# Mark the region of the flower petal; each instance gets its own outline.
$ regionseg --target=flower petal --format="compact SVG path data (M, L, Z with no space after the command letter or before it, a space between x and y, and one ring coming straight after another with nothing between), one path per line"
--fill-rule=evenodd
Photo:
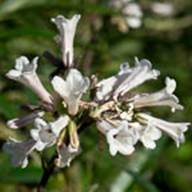
M25 168L27 166L28 162L27 156L34 150L36 142L33 140L23 141L19 141L12 139L11 139L5 143L3 147L3 150L6 152L11 155L13 165L16 166L22 166L22 168Z
M149 60L143 59L140 61L136 58L135 65L135 67L133 68L131 73L126 75L126 74L121 75L118 77L119 79L116 84L115 87L114 95L114 99L118 99L116 98L120 95L122 96L129 91L134 88L148 80L153 79L157 79L158 75L160 74L159 71L150 69L152 68L152 65Z
M50 122L50 127L53 133L57 136L59 136L60 133L62 129L63 129L68 125L69 121L69 118L66 114L65 116L61 116L55 121L51 123Z
M116 82L117 78L114 76L111 77L106 79L105 79L99 82L97 85L96 99L99 101L101 100L104 101L110 98L111 95L110 95L113 90L113 88Z

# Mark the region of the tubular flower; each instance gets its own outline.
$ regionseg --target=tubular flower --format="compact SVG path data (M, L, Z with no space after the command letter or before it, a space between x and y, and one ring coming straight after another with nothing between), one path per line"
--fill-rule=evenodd
M12 119L7 122L7 125L9 128L16 129L20 128L27 125L31 123L38 117L41 117L45 114L44 113L43 111L34 111L36 112L32 112L31 114L18 118Z
M190 123L185 122L179 123L168 122L151 116L147 114L143 113L138 113L138 117L141 122L148 124L153 127L155 127L168 134L171 138L175 140L177 147L179 147L180 143L183 143L185 139L184 134L184 132L186 132Z
M14 139L11 138L7 143L5 143L3 147L4 151L5 151L11 155L12 159L12 164L15 166L22 166L20 167L25 168L28 164L28 156L35 148L36 143L35 141L31 139L32 140L22 141L18 141Z
M167 77L165 81L166 85L167 86L163 89L157 92L150 94L146 94L136 95L133 99L133 103L135 108L149 107L152 106L170 106L173 112L176 110L174 109L182 110L183 108L183 106L179 104L178 105L179 101L178 98L172 93L175 91L176 87L176 82L175 80L168 77Z
M68 116L63 116L61 117L60 117L55 121L48 124L44 120L39 118L35 119L35 125L36 129L31 129L31 137L37 142L35 146L35 147L38 151L42 151L44 148L49 147L55 144L58 137L60 133L67 125L69 121L69 120Z
M8 78L19 82L32 89L43 102L49 105L53 105L53 101L52 97L47 91L42 84L36 72L37 67L38 57L35 57L31 62L24 56L22 56L16 59L15 69L10 70L6 75Z
M73 65L74 54L73 47L73 43L76 30L77 24L81 16L79 15L75 15L70 19L68 19L61 15L60 15L55 18L52 18L51 21L56 24L57 27L60 33L58 40L61 45L62 49L62 59L64 63L65 66L72 67Z
M135 149L134 146L136 143L138 139L136 130L130 128L128 122L126 121L115 121L107 122L106 120L102 120L97 122L98 129L106 135L107 142L108 142L111 155L116 155L117 153L118 152L124 155L129 155L133 153Z
M70 69L70 70L67 76L66 80L64 80L60 77L59 76L55 76L52 81L52 84L54 89L64 100L68 107L69 114L74 115L78 112L79 104L79 102L83 94L84 93L86 92L89 86L89 80L87 77L83 77L81 73L76 69Z

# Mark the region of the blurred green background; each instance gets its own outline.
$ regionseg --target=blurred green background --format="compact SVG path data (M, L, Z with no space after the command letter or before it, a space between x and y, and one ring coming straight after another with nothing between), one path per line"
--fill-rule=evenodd
M1 146L8 137L25 138L27 134L27 129L16 131L9 130L6 126L6 120L25 114L19 106L28 103L36 104L38 100L32 92L20 84L4 78L5 73L14 66L15 58L23 54L30 58L40 55L40 64L38 70L39 75L48 89L52 90L47 77L55 68L42 56L44 51L50 51L59 57L60 51L53 39L57 32L56 27L50 22L50 18L62 14L69 17L76 13L80 13L82 17L78 26L75 41L75 59L79 66L85 74L89 75L93 73L97 74L100 79L116 73L121 63L127 61L133 63L135 56L149 59L155 68L161 70L161 75L158 81L147 83L142 89L148 92L152 92L164 87L164 80L166 76L174 77L178 83L176 93L185 107L183 112L172 113L166 108L153 109L155 116L172 121L186 121L191 122L192 106L192 0L158 1L172 4L174 8L174 13L166 16L158 15L151 10L152 0L144 0L136 1L143 11L142 26L137 29L131 29L122 33L112 21L114 17L121 17L121 11L109 7L110 2L106 0L0 0L0 140ZM105 140L93 126L81 135L81 143L83 151L80 156L75 159L70 167L59 171L52 176L47 186L47 191L56 192L130 192L161 192L192 192L192 136L190 128L186 135L186 141L180 148L176 148L175 144L170 138L162 137L153 151L147 150L138 145L136 152L128 158L120 155L111 158ZM8 155L0 150L0 191L13 192L17 191L22 192L33 191L40 179L42 172L39 154L33 153L31 157L29 166L25 169L13 168Z

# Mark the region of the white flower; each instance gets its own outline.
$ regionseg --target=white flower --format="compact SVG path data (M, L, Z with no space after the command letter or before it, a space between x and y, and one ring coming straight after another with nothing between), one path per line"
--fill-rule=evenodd
M142 18L143 14L141 9L139 5L136 3L128 3L127 6L126 4L122 10L123 15L124 13L124 17L129 27L134 28L139 28L141 26L142 22Z
M136 57L135 62L135 67L130 67L128 63L125 63L120 66L120 70L118 74L109 78L105 79L101 81L97 84L96 99L99 101L105 101L109 99L113 95L114 100L117 100L118 97L124 95L132 89L138 86L146 81L153 79L157 79L157 78L160 73L159 71L152 69L152 65L149 60L143 59L140 62Z
M22 117L9 120L7 123L7 125L8 127L13 129L17 129L21 127L26 126L28 124L33 122L35 118L40 117L41 117L45 114L44 113L43 111L36 111L32 112L32 113Z
M61 116L55 121L51 123L46 123L43 119L37 118L35 121L35 125L36 129L32 129L31 132L30 131L32 137L36 142L35 148L39 151L41 151L45 148L54 145L56 142L56 140L60 133L62 129L64 129L67 125L69 120L68 116Z
M58 157L57 161L56 162L57 166L62 168L67 166L69 167L72 160L81 152L80 148L76 149L78 148L74 148L69 145L69 146L64 145L66 144L61 144L63 145L57 147Z
M65 103L67 104L69 113L72 115L75 115L78 111L79 106L79 102L83 94L84 93L86 92L88 88L90 83L88 78L87 77L83 77L81 73L78 70L74 69L70 69L68 74L66 80L64 80L60 77L59 76L55 76L52 81L52 84L55 91L63 98Z
M152 4L151 8L153 12L159 15L165 16L169 16L173 15L175 10L174 11L174 7L173 4L172 4L168 2L156 2L152 3Z
M25 168L28 164L28 156L35 148L35 144L37 143L33 140L23 141L18 141L12 138L4 144L3 149L6 152L11 155L12 160L12 164L15 166L22 166L20 167Z
M150 94L146 94L136 95L133 99L133 103L135 108L147 107L154 106L170 106L172 109L172 111L175 111L175 109L182 110L183 108L183 106L179 104L178 105L179 101L178 98L172 93L175 91L176 87L176 82L174 79L170 79L168 76L165 81L166 85L167 86L163 89L157 92Z
M11 79L19 82L25 85L30 88L38 95L41 100L47 104L52 105L52 97L43 86L39 78L36 73L38 58L39 57L35 57L31 62L24 56L22 56L16 59L15 69L10 70L6 75L7 77Z
M128 124L134 129L137 130L139 137L139 139L146 148L150 149L154 149L156 146L156 145L155 141L159 139L160 139L161 135L162 135L160 130L153 126L151 126L150 122L148 125L144 126L137 122L136 122Z
M130 1L132 0L111 0L111 1L110 5L116 9L120 11L121 11L122 15L122 19L124 19L126 23L127 27L126 32L128 28L128 27L133 28L138 28L140 27L142 23L142 19L143 13L139 4L132 2Z
M109 78L103 80L98 83L97 86L96 98L100 101L100 100L105 101L107 100L113 95L114 100L117 100L118 96L122 96L124 95L132 89L138 86L146 81L153 79L157 79L157 78L160 73L159 71L152 69L152 65L149 60L143 59L140 62L136 57L135 62L135 67L131 68L129 67L128 63L125 63L120 66L120 70L118 74Z
M62 48L62 55L63 61L66 66L71 67L73 66L73 54L74 56L73 49L73 42L76 30L76 27L79 20L81 16L79 15L75 15L70 19L68 19L61 15L60 15L55 18L52 18L51 21L55 23L60 33L60 35L59 37Z
M155 79L159 76L160 72L156 70L152 70L152 65L149 60L143 59L140 61L136 58L135 62L135 66L136 67L132 68L131 73L129 72L126 76L126 73L123 73L125 74L119 76L114 89L115 89L114 94L113 92L114 97L115 101L119 95L122 96L129 91L134 88L138 86L148 80Z
M118 152L124 155L129 155L133 153L135 149L134 146L136 143L138 139L138 137L137 133L134 129L130 129L130 128L127 121L114 121L110 122L110 123L105 120L103 120L98 122L97 121L97 126L100 131L106 135L106 138L109 145L110 154L114 156Z
M179 144L184 142L185 138L184 136L184 132L187 131L188 127L191 124L186 122L181 122L177 123L169 122L156 118L144 113L138 113L137 116L139 121L146 124L146 125L150 125L151 127L155 127L166 133L174 140L175 140L177 147L179 147Z

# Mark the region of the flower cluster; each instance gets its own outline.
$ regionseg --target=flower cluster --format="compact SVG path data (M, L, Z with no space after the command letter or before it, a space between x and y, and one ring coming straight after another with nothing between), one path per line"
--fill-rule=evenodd
M105 135L110 148L110 152L113 156L118 152L125 155L129 155L134 151L136 142L141 141L146 148L153 149L156 147L155 141L161 137L163 131L176 141L177 146L184 141L184 132L187 130L189 123L174 123L165 121L152 116L147 113L142 112L143 108L158 106L167 106L171 107L172 111L178 110L182 110L183 106L179 104L179 100L173 93L176 87L176 80L167 77L165 81L166 87L159 91L153 93L131 94L130 91L140 85L149 80L155 80L159 76L160 72L154 69L149 61L144 59L140 61L136 58L134 67L130 67L126 64L121 65L119 73L117 75L101 81L97 84L97 88L96 99L101 105L99 109L95 111L94 116L98 117L97 126L100 131Z
M165 80L165 88L159 91L152 93L138 93L131 91L148 80L156 80L160 74L159 70L152 69L152 64L146 59L139 60L135 58L135 66L131 67L126 63L121 65L118 74L100 81L91 79L84 77L79 70L75 68L74 57L73 42L77 24L81 15L74 15L70 20L60 15L51 20L58 28L59 34L56 38L56 42L60 45L61 49L64 76L60 74L54 76L51 80L53 90L50 94L43 85L36 72L38 65L38 56L31 61L25 56L19 57L16 61L15 69L10 70L6 76L11 79L21 83L33 90L39 98L40 102L38 106L32 107L31 111L28 115L8 121L7 126L13 129L18 129L33 123L33 128L30 129L30 138L23 141L19 141L11 138L4 145L4 150L12 156L12 161L15 166L19 166L26 167L28 163L28 157L33 150L42 151L50 147L55 146L57 154L56 153L55 165L62 167L69 166L72 159L81 152L79 137L79 131L83 124L82 122L90 118L92 122L96 122L96 127L106 138L111 155L116 155L118 152L124 155L129 155L133 153L135 149L135 145L140 141L146 148L153 149L156 147L156 142L161 136L163 132L170 136L176 142L177 146L184 141L184 132L188 129L189 123L181 122L175 123L162 120L152 116L149 113L143 112L143 108L147 108L155 106L169 106L173 112L176 110L182 110L183 106L179 104L179 100L174 94L176 87L176 81L168 77ZM84 93L90 96L88 100L83 99Z

